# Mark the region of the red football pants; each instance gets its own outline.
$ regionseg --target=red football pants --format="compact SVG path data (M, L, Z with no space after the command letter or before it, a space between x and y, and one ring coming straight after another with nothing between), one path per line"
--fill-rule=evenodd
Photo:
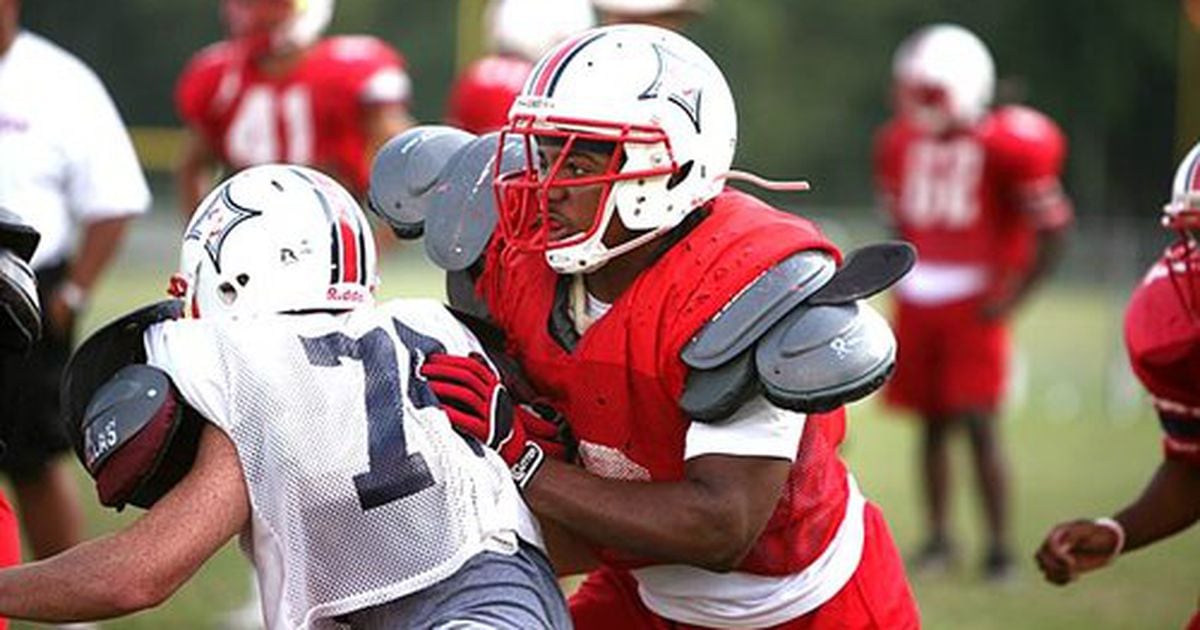
M920 627L919 612L906 578L902 562L882 513L875 505L868 503L865 510L865 537L863 554L858 567L848 583L831 599L807 614L771 628L791 630L907 629ZM689 630L703 627L675 622L657 615L645 607L638 595L636 581L628 570L606 567L591 572L569 601L570 611L576 630Z
M978 314L982 304L976 298L948 304L929 307L897 303L893 322L898 344L896 370L883 392L888 403L921 413L926 418L945 417L966 411L993 410L998 407L1007 386L1010 345L1008 327L1003 321L986 321Z

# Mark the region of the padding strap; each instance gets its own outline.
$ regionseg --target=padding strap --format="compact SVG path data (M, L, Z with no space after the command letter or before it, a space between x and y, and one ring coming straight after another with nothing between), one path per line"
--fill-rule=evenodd
M844 304L869 297L889 288L910 270L916 261L916 249L905 241L888 241L868 245L853 251L847 256L842 265L828 282L806 300L808 305Z

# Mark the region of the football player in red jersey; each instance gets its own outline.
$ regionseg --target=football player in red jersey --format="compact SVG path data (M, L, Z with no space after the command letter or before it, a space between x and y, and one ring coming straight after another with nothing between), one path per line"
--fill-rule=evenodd
M543 403L530 409L511 404L497 376L469 358L428 356L422 371L459 429L497 447L542 523L587 543L598 561L569 603L576 628L772 627L803 628L918 627L918 612L881 510L864 498L836 451L846 429L842 403L876 389L891 367L895 340L879 314L837 288L859 255L839 268L841 253L813 224L725 186L736 145L735 103L722 73L704 51L673 31L642 25L621 25L585 31L543 55L516 101L500 142L530 148L517 171L496 170L499 230L443 249L465 231L443 231L444 219L431 210L424 228L427 251L480 251L476 290ZM579 465L557 459L547 437L522 420L560 410L576 440ZM386 167L392 153L386 146L376 161L370 189L373 200L400 175ZM437 194L463 180L474 190L478 176L433 182ZM397 159L425 163L403 142Z
M181 212L187 217L211 186L214 170L219 164L232 170L269 162L287 162L314 166L331 174L358 196L364 194L371 155L384 141L411 125L406 109L410 89L403 59L386 43L370 36L339 36L319 38L333 14L334 0L222 0L222 13L230 37L200 51L189 61L176 86L176 106L190 133L177 173Z
M595 23L589 0L492 0L486 9L485 21L491 53L473 62L460 74L451 88L445 116L448 124L478 134L499 130L506 123L508 111L533 67L533 63L548 49L574 33L587 29Z
M1132 370L1150 394L1163 430L1163 461L1141 496L1111 517L1067 521L1052 528L1035 556L1046 579L1060 585L1069 583L1083 573L1106 566L1121 554L1154 543L1187 528L1200 519L1200 248L1197 233L1200 228L1200 143L1193 147L1176 171L1171 201L1164 207L1163 224L1181 236L1152 267L1133 293L1125 313L1124 336ZM1200 612L1188 624L1189 629L1200 629Z
M1056 263L1073 210L1058 181L1067 147L1063 135L1051 119L1028 107L1010 106L989 110L994 84L994 65L986 46L972 33L957 25L939 24L924 27L904 41L894 58L896 117L878 132L874 169L883 206L897 234L916 245L919 262L897 288L895 322L899 344L898 370L886 389L887 401L920 414L924 422L921 468L929 538L914 558L914 568L937 568L954 561L954 547L946 525L950 477L947 442L953 432L963 430L969 435L986 515L988 548L983 573L989 579L1005 579L1011 572L1007 469L994 419L1006 388L1010 348L1008 322L1011 313Z

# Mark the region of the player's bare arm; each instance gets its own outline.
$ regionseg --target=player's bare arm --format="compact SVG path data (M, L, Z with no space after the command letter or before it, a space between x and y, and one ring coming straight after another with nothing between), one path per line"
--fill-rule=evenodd
M779 499L791 462L782 459L707 455L688 461L685 470L685 479L677 482L651 483L606 479L564 462L548 461L524 492L534 512L594 542L658 560L699 566L716 571L728 571L736 567L758 538Z
M194 466L184 479L135 522L119 532L88 541L52 558L0 571L0 615L46 622L61 622L114 617L157 606L178 589L210 557L246 525L250 505L233 443L217 428L204 427Z
M1105 566L1118 554L1137 549L1173 535L1200 520L1200 507L1194 499L1200 495L1200 470L1191 464L1166 458L1138 499L1115 515L1113 519L1124 534L1117 534L1116 527L1102 525L1090 520L1077 520L1059 524L1051 530L1035 557L1046 579L1060 585L1068 583L1083 573Z
M91 290L100 275L108 266L121 243L130 219L129 215L99 220L86 224L77 255L71 265L67 280L57 288L46 306L48 320L58 334L64 334L71 329L76 314L84 308Z

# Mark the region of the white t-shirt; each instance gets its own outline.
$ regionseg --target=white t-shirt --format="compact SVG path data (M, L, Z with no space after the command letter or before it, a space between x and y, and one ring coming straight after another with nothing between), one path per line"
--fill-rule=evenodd
M482 550L515 554L518 536L539 545L540 538L504 462L493 451L468 443L454 430L424 381L415 376L426 353L444 351L458 355L483 351L476 339L440 304L427 300L398 300L341 314L275 315L249 319L196 319L156 323L144 334L149 363L167 372L185 400L230 437L236 447L252 505L251 525L241 541L254 560L269 628L336 628L335 617L414 593L447 577Z
M149 190L120 115L98 77L77 58L41 36L22 30L6 53L0 56L0 205L18 214L41 233L41 240L32 262L35 270L67 260L74 245L77 222L87 222L145 212L151 202Z

